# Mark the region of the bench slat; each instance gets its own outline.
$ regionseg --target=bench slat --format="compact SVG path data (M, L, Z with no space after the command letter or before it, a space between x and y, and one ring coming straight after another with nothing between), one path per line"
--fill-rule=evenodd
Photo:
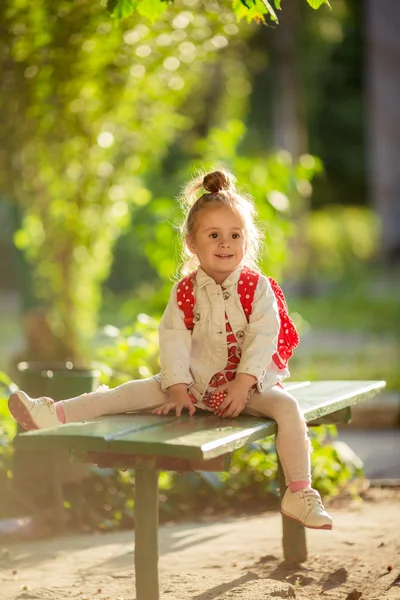
M307 421L313 420L331 413L353 405L375 395L385 387L386 382L382 381L320 381L313 382L310 386L293 391L293 394L298 401L303 411Z
M275 422L269 419L245 416L241 416L233 420L223 420L211 414L201 414L197 413L194 418L173 416L161 418L155 415L143 414L120 415L103 417L86 423L75 423L56 428L30 432L16 437L16 442L24 449L43 448L54 449L64 448L88 451L130 453L198 460L215 458L257 440L272 434L276 431ZM385 386L385 382L377 381L322 381L291 388L291 392L298 400L308 422L350 406L375 394Z

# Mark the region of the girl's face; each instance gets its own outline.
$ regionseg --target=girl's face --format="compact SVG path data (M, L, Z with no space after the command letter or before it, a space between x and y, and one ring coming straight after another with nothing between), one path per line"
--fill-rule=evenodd
M187 236L186 242L191 252L197 256L201 267L217 284L221 284L231 272L235 270L241 263L246 251L246 234L245 225L241 217L226 206L212 206L200 211L196 218L195 225L195 234Z

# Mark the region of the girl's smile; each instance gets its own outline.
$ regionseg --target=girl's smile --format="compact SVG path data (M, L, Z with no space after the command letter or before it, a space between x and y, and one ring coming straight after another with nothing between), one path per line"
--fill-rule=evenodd
M226 206L210 206L200 212L196 219L196 226L195 235L187 237L187 243L191 252L196 255L202 268L217 284L221 284L232 271L242 262L246 249L246 235L245 226L241 216Z

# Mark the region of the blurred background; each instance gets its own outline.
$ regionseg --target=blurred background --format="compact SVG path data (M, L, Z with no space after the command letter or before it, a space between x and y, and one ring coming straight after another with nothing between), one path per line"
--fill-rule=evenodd
M239 20L228 3L178 0L154 20L147 11L116 22L100 1L6 1L0 5L0 223L0 366L4 395L0 410L4 481L15 477L5 448L16 430L7 413L5 400L12 380L21 385L20 361L68 362L68 367L100 368L100 381L112 384L158 372L157 324L180 266L179 226L182 216L177 198L183 185L200 169L222 165L234 171L240 188L254 196L265 238L262 268L282 284L302 341L291 363L292 379L386 379L388 392L360 416L366 425L399 426L400 354L400 113L397 106L400 95L400 4L390 0L334 0L315 11L304 1L282 0L279 26Z

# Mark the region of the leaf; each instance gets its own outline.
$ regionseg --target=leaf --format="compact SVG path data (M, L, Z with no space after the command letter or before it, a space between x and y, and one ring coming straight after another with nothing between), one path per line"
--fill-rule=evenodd
M233 0L233 9L239 21L244 17L245 17L249 23L253 21L260 23L266 24L264 15L269 15L271 21L275 23L279 22L275 12L268 0Z
M319 9L322 4L326 4L330 9L331 7L329 0L307 0L308 4L314 9Z
M137 4L137 12L148 19L153 22L168 8L168 4L166 0L140 0Z
M276 14L269 1L267 0L262 0L263 3L267 9L268 12L272 21L279 22Z
M274 0L274 3L277 10L281 10L281 0Z
M107 8L112 15L118 19L128 18L134 11L137 5L137 0L108 0Z

